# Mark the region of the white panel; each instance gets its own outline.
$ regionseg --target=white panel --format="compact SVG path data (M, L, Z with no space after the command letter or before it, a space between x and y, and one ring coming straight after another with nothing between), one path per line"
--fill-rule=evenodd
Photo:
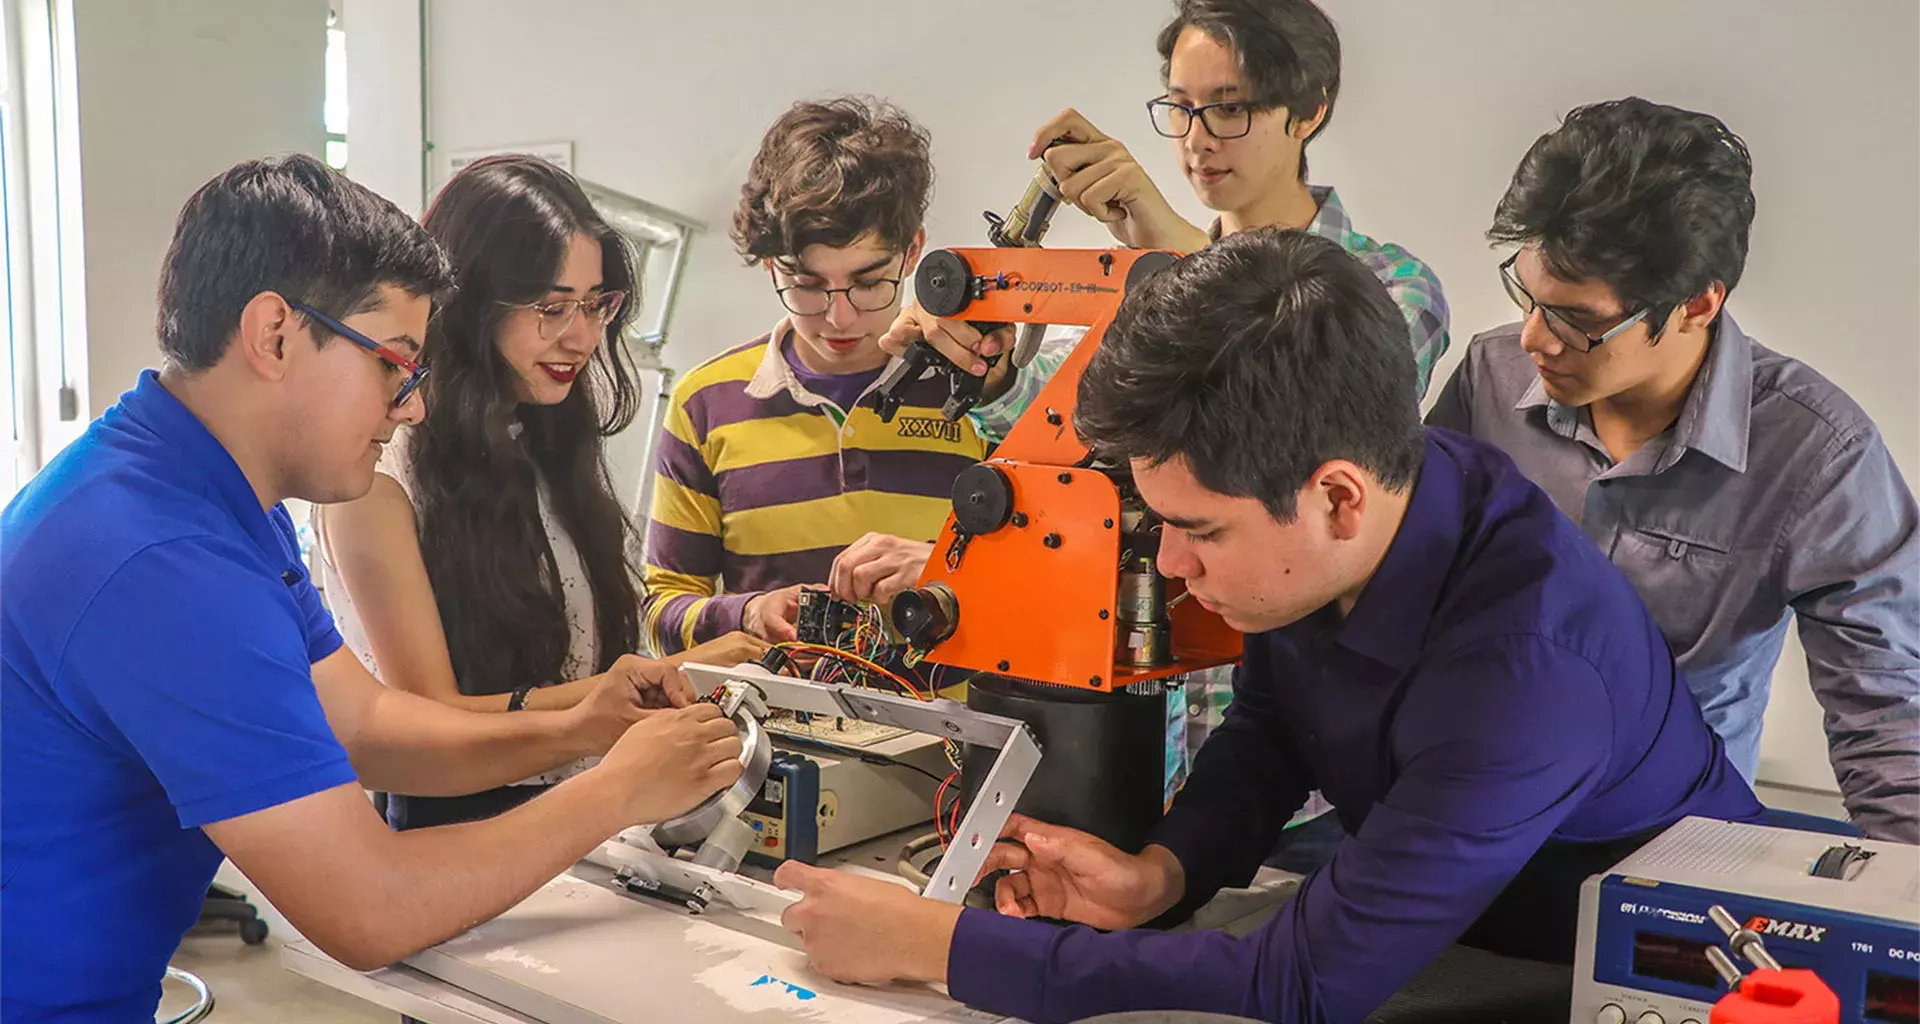
M323 63L327 9L326 0L196 0L191 4L156 4L141 0L85 0L74 5L84 229L88 382L86 417L96 416L136 383L140 369L158 365L155 295L160 266L181 206L207 180L246 158L300 152L319 155L322 147Z

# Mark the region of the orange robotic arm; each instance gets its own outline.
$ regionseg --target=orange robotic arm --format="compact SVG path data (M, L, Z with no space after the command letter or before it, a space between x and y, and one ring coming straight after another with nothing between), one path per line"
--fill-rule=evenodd
M915 590L900 595L893 608L895 626L935 663L1101 692L1235 661L1243 639L1215 615L1191 602L1167 607L1183 586L1156 573L1157 526L1132 490L1127 467L1098 467L1071 428L1079 379L1127 290L1178 257L1160 251L979 248L938 250L925 256L916 273L916 298L933 315L988 322L1087 325L1088 332L989 460L962 472L954 484L954 508Z

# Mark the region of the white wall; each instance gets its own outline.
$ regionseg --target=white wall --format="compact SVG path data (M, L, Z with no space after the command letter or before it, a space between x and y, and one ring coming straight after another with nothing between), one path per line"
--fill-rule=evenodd
M159 362L155 328L158 271L180 207L208 178L246 158L299 151L318 155L321 145L326 0L195 0L191 5L155 4L147 0L81 0L74 4L87 319L87 419L97 415L135 384L140 370Z
M1514 166L1530 143L1572 105L1631 93L1719 114L1754 151L1759 212L1747 274L1731 305L1745 328L1769 345L1807 360L1851 392L1882 425L1909 480L1920 481L1920 342L1920 197L1920 7L1911 0L1848 0L1847 4L1738 0L1449 0L1439 3L1327 0L1346 44L1345 85L1332 125L1311 151L1315 181L1337 184L1360 229L1404 244L1437 268L1453 304L1455 358L1472 334L1511 318L1483 233ZM767 329L780 311L762 276L740 266L723 232L762 130L793 99L842 91L876 92L901 104L932 130L938 179L928 227L933 245L981 244L980 211L1010 204L1031 174L1023 152L1033 129L1060 107L1074 105L1129 143L1182 211L1203 218L1140 107L1160 86L1152 38L1171 6L1162 0L979 0L968 5L828 0L789 6L726 0L696 5L594 0L429 0L430 137L438 151L570 139L581 175L708 220L717 229L697 246L667 360L681 369ZM1763 755L1763 778L1829 789L1834 785L1797 651L1788 652ZM1104 244L1102 230L1069 213L1048 239L1055 246ZM624 438L617 478L630 487L639 438ZM1018 57L1024 32L1037 36L1038 60Z
M349 121L347 173L351 178L391 200L408 214L418 217L424 210L424 166L421 145L424 108L421 93L421 6L409 0L335 0L346 36ZM367 102L355 103L355 97L364 97Z
M852 91L878 93L900 104L932 132L937 178L928 227L933 244L984 244L982 210L1005 211L1032 176L1023 154L1031 132L1064 105L1078 105L1099 122L1145 129L1143 103L1159 93L1152 38L1165 13L1159 0L1043 0L1053 23L1076 26L1075 56L1019 68L995 51L1033 18L1034 3L986 0L964 5L838 1L782 5L730 0L701 4L629 3L618 0L428 0L429 128L435 154L429 190L444 182L447 153L475 147L572 140L577 174L694 216L711 226L693 250L665 361L682 372L713 354L765 332L783 312L764 278L736 258L726 232L747 168L765 128L794 100ZM541 64L526 49L533 17L542 25L591 28L571 36L570 48ZM1108 245L1110 236L1086 218L1062 216L1048 238L1053 245ZM642 441L632 430L614 448L615 477L623 495L633 491ZM1155 174L1171 179L1176 167L1162 146L1142 146Z

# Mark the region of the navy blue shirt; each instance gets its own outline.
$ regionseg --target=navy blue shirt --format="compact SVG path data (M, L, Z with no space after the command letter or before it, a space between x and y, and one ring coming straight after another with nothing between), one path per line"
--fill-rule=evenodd
M29 484L0 516L0 804L0 1008L6 1021L153 1021L166 964L193 922L222 855L200 828L354 781L346 753L330 731L311 678L311 665L340 648L341 640L302 567L291 521L283 508L265 510L239 467L203 425L149 373Z
M1547 841L1598 842L1634 837L1693 815L1752 821L1762 811L1681 679L1660 632L1631 587L1598 549L1492 445L1429 429L1424 465L1390 552L1344 622L1330 609L1285 628L1248 637L1231 708L1196 757L1191 776L1155 835L1185 869L1187 907L1205 902L1221 887L1247 885L1308 793L1317 787L1331 800L1349 837L1264 928L1242 939L1220 933L1100 932L965 910L954 934L947 979L956 999L1040 1024L1129 1009L1180 1008L1287 1022L1359 1022L1464 932Z

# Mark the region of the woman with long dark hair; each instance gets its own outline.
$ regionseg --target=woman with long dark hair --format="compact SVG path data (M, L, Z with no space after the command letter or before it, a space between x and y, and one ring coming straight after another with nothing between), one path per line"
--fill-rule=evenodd
M457 290L428 329L424 421L395 435L367 498L321 509L317 518L324 590L348 645L390 686L472 710L569 709L605 722L608 744L648 705L661 703L683 659L737 663L764 646L740 634L664 662L638 657L640 600L634 527L613 493L603 454L604 440L630 425L639 402L618 334L634 310L635 273L627 243L596 211L570 175L534 157L502 156L475 162L447 182L423 222L454 263ZM590 760L492 791L452 799L388 795L389 823L403 829L490 816L524 801Z

